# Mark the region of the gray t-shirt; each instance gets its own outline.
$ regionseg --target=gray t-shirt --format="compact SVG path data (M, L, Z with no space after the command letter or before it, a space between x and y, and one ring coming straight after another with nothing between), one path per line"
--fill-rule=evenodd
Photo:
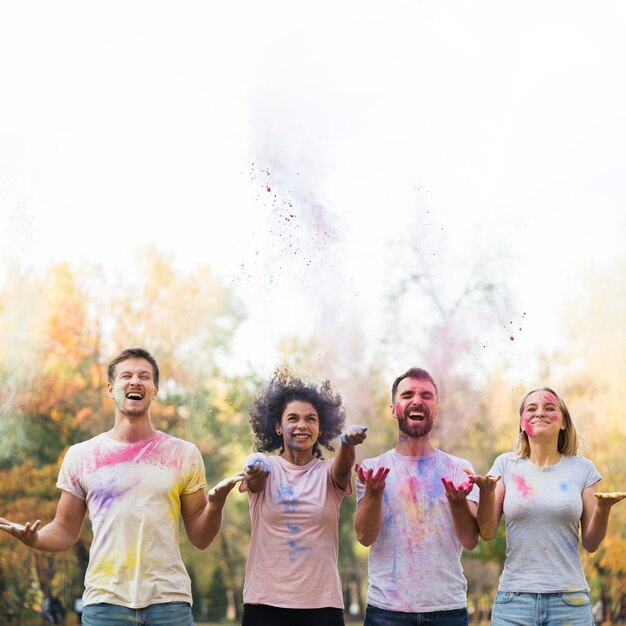
M558 463L550 467L542 468L534 464L527 458L520 458L512 453L504 453L496 459L488 474L501 476L505 491L503 510L506 526L506 558L499 585L499 591L531 593L548 593L590 591L582 567L578 549L580 519L582 514L582 493L584 489L599 481L601 476L591 461L578 456L562 455Z
M462 546L455 534L450 506L441 481L442 476L450 479L457 485L468 480L463 468L473 471L471 464L466 460L436 450L430 455L422 457L403 456L391 450L377 457L365 460L360 464L364 471L385 467L390 469L384 492L382 509L383 523L377 538L370 548L368 567L369 580L368 593L368 604L391 611L426 612L458 609L466 606L466 582L460 561ZM357 505L364 496L365 488L357 479ZM478 499L479 491L476 486L467 498L475 503Z

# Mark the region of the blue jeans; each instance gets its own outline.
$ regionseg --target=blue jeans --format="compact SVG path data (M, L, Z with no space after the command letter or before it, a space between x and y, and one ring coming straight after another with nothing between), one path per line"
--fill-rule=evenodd
M194 626L194 621L189 603L183 602L172 602L170 603L156 604L140 609L134 609L107 603L92 604L84 607L82 617L82 626Z
M508 592L499 592L496 595L492 611L491 626L562 626L566 624L570 626L593 626L592 608L588 594L584 592L552 593L543 594Z
M368 604L364 622L364 626L468 626L468 613L465 608L461 609L418 613L413 613L387 610L378 608Z

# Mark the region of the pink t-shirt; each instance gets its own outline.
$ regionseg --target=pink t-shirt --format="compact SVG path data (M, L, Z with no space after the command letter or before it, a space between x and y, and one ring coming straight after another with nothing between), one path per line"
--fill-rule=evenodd
M243 595L243 602L249 604L263 604L285 608L317 608L328 607L343 608L343 601L337 566L338 550L338 527L339 507L344 496L352 493L351 483L343 491L333 481L331 474L333 460L314 459L304 466L297 466L276 455L257 454L247 457L244 467L257 459L264 461L271 468L264 491L257 493L248 492L251 523L251 541L247 563ZM240 490L247 491L245 483Z

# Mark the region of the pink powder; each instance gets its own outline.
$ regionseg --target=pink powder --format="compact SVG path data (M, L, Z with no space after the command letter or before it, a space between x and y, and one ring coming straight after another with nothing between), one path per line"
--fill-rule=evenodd
M515 482L516 486L523 497L527 497L531 496L534 492L533 487L529 485L523 477L517 474L511 474L511 476Z

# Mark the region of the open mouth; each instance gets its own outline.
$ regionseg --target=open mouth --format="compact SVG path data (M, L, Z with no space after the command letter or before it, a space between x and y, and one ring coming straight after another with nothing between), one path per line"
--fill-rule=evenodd
M412 410L407 413L407 417L412 420L415 421L422 421L426 419L427 415L427 413L421 410Z
M141 393L137 392L131 392L127 394L126 393L126 398L130 400L139 401L143 399L143 395Z

